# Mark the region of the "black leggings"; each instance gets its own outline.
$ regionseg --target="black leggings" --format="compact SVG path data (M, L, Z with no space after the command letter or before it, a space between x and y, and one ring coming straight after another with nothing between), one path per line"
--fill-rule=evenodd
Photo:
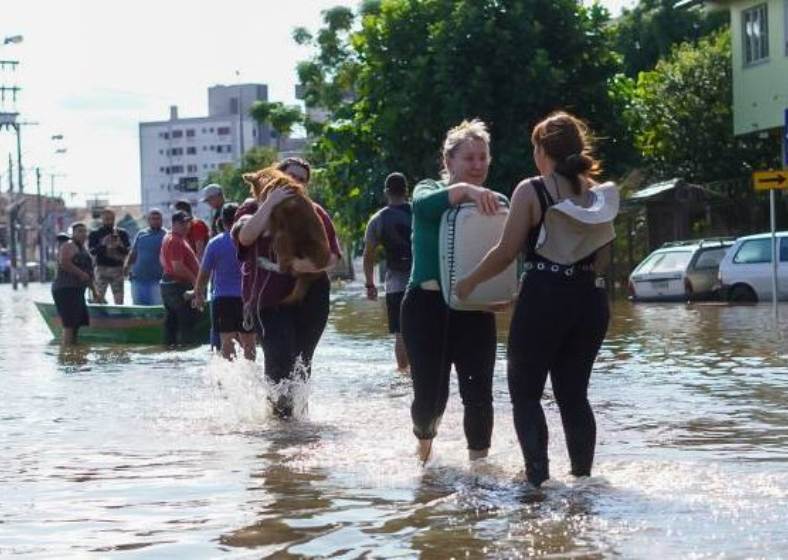
M258 333L261 335L264 358L265 376L273 383L278 383L285 379L308 379L311 374L311 365L314 352L327 323L329 312L330 281L327 275L322 275L310 285L304 300L294 304L265 308L260 310L259 317L262 324L257 324ZM287 415L287 409L293 403L282 402L283 414ZM296 370L296 363L300 357L304 368Z
M464 430L469 450L489 449L493 425L492 383L496 351L496 328L493 313L449 310L439 292L417 289L407 291L402 304L402 333L410 364L414 395L411 411L415 435L422 440L435 438L438 422L445 410L449 394L451 365L455 365L464 409Z
M548 434L544 412L540 403L549 371L554 394L561 414L573 474L577 476L590 475L594 457L596 438L596 424L587 394L592 367L607 330L609 318L609 306L605 290L594 286L592 274L568 279L562 274L534 271L527 274L522 286L511 323L508 344L508 380L513 409L515 427L525 460L528 480L537 485L549 477L547 450Z

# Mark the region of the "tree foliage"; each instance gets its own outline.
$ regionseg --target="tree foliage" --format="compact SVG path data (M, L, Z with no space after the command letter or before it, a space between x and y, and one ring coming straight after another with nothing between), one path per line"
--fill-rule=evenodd
M244 173L254 171L271 165L277 161L277 152L271 148L263 147L254 147L244 154L243 163L240 168L229 164L223 166L218 170L210 172L204 184L216 183L224 187L226 201L240 203L250 196L250 189L244 182L242 177Z
M641 73L637 82L630 81L630 101L625 113L646 167L656 179L679 177L700 183L733 178L748 174L753 166L765 165L775 157L773 142L765 142L755 137L736 138L733 134L731 43L728 28L714 33L694 44L686 43L676 47L668 58L659 62L653 71Z
M282 139L290 135L294 126L303 121L303 115L301 109L296 106L289 106L285 105L281 102L256 101L251 107L249 113L259 124L269 124L276 134L276 143L277 151L281 150L281 145Z
M383 178L389 171L403 171L412 182L439 173L439 148L447 130L467 118L480 117L491 126L493 164L488 185L508 193L518 181L534 171L529 138L532 126L552 110L567 109L589 120L600 135L614 138L621 125L607 87L618 67L606 11L596 6L588 8L573 0L370 0L362 3L355 14L346 8L335 8L324 13L324 26L314 35L300 28L294 35L300 43L314 46L317 54L297 67L308 106L327 108L329 117L326 123L308 123L308 129L318 134L311 156L322 169L321 181L336 221L350 234L358 234L372 209L377 206Z
M615 28L615 46L617 51L622 54L624 71L627 76L636 78L639 72L652 70L660 59L667 58L671 53L674 46L689 41L694 41L726 26L729 20L729 13L727 9L705 10L690 10L684 7L676 7L676 0L641 0L634 8L623 10L622 14L617 20Z

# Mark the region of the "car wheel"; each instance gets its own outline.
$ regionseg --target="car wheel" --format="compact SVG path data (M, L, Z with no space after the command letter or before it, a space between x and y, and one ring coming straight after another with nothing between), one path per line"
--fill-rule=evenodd
M749 286L743 285L736 285L731 290L729 294L729 301L739 303L753 303L757 302L757 297L754 291Z

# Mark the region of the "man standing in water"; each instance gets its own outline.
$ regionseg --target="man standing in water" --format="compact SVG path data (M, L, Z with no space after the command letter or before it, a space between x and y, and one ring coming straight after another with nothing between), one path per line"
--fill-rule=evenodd
M406 372L409 368L409 363L401 333L400 323L401 305L410 274L412 262L411 243L411 206L407 199L408 195L408 187L406 177L400 173L392 173L385 179L384 190L388 205L372 216L366 229L363 261L367 299L376 300L378 296L378 291L374 281L375 250L380 246L384 247L386 274L385 282L387 315L389 332L395 335L395 356L399 370Z
M184 211L175 211L172 216L172 230L164 238L161 249L160 259L164 274L161 281L161 296L165 308L164 341L167 346L180 345L199 342L192 333L200 315L187 300L187 292L194 288L199 270L199 262L192 249L186 240L191 216Z

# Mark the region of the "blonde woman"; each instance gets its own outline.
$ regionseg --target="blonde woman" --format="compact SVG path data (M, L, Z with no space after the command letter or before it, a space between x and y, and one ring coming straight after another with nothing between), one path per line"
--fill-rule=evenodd
M500 204L498 195L484 186L490 165L490 137L485 124L481 120L465 121L447 132L442 151L444 169L441 180L423 180L415 186L412 199L413 226L412 237L413 266L402 308L402 333L410 362L414 396L411 408L414 433L418 439L418 456L424 462L430 457L439 422L445 410L449 393L449 376L453 364L457 372L464 413L464 428L470 460L486 457L490 446L493 423L492 380L496 349L496 327L493 313L487 312L451 310L446 304L441 293L439 266L439 229L441 216L446 209L462 203L475 203L481 213L491 215L497 212Z

